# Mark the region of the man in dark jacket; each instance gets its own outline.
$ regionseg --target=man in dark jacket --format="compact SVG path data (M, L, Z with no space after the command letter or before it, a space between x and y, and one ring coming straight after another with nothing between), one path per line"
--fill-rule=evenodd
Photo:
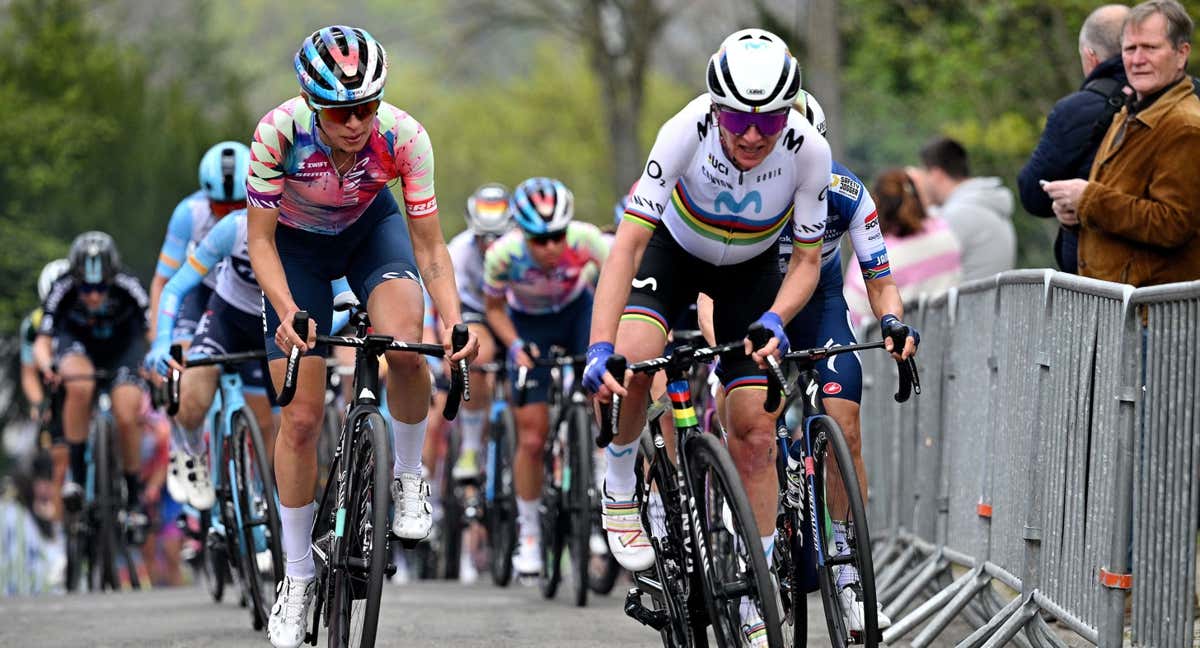
M1074 178L1087 179L1097 149L1112 118L1122 106L1126 77L1122 63L1120 43L1122 25L1130 9L1122 5L1105 5L1093 11L1084 22L1079 37L1079 52L1085 81L1079 90L1058 101L1050 114L1038 145L1018 177L1020 200L1026 211L1042 218L1054 218L1050 200L1039 184L1040 180L1051 181ZM1077 228L1061 226L1055 245L1055 256L1059 266L1065 272L1077 273Z

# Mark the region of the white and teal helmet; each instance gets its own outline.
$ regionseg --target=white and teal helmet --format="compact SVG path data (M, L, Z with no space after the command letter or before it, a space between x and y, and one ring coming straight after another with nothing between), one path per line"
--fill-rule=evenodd
M773 112L791 107L800 91L801 73L799 64L779 37L765 30L752 28L738 31L726 38L719 49L710 59L707 70L707 87L713 104L744 112Z
M41 301L45 301L54 282L70 270L70 262L65 258L60 258L51 261L44 266L39 275L38 282L38 293Z
M209 199L216 202L242 202L246 200L245 188L248 171L250 152L246 145L235 141L225 141L212 146L203 156L199 166L199 182L201 188Z
M527 235L535 237L564 231L573 218L573 194L560 180L543 177L536 177L525 180L513 191L510 201L510 209L517 224Z

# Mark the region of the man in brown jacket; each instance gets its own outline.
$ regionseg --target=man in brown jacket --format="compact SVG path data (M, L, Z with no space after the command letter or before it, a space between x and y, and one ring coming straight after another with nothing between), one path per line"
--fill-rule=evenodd
M1121 54L1129 83L1136 94L1115 118L1100 146L1088 180L1073 179L1047 183L1043 186L1053 202L1055 215L1064 225L1080 224L1079 251L1079 274L1105 280L1141 286L1200 279L1200 101L1193 93L1192 80L1185 70L1194 22L1176 0L1152 0L1135 6L1124 23Z

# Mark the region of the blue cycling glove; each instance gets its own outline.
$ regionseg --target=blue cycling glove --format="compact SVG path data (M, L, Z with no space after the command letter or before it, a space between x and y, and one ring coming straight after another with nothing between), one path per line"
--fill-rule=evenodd
M516 338L509 346L507 350L507 355L508 363L512 366L517 366L517 359L521 351L525 349L526 344L524 340L520 338Z
M781 354L787 353L790 347L790 343L784 330L784 326L780 316L773 312L767 311L758 318L755 323L763 325L778 341L778 349Z
M894 332L903 332L906 337L912 337L914 340L914 348L920 345L920 335L918 330L914 327L907 325L902 322L893 314L885 314L880 321L882 333L885 338L890 336ZM895 350L898 354L902 350Z
M607 371L606 366L607 360L614 354L614 347L612 343L606 342L598 342L589 346L586 353L587 363L583 377L583 384L590 393L596 393L603 383L603 377ZM619 382L624 377L617 377Z
M168 375L169 369L168 360L170 356L170 341L161 342L156 340L145 357L144 362L146 369L157 373L164 377Z

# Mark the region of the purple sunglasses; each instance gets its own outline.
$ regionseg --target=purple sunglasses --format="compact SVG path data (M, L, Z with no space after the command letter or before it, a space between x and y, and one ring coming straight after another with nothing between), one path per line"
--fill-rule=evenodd
M724 129L740 136L744 134L751 126L755 126L762 136L769 137L777 134L785 128L789 116L790 108L779 111L764 113L752 113L720 108L718 112L718 123Z

